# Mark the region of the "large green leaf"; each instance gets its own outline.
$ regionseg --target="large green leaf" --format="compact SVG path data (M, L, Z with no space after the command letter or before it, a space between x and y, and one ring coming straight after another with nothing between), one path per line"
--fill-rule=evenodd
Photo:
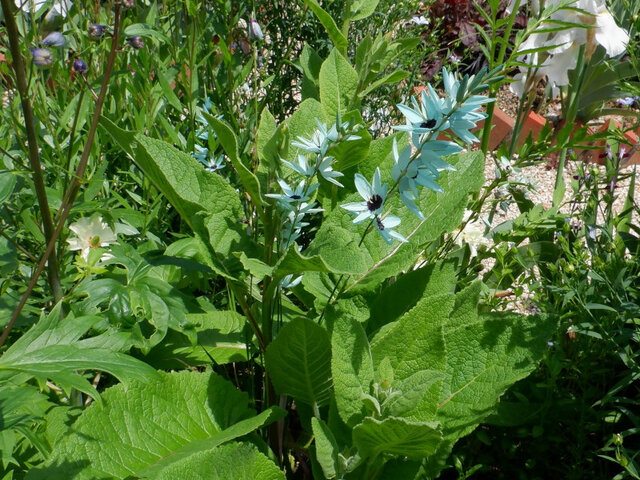
M375 457L380 454L387 453L406 457L411 460L420 460L434 453L442 440L442 436L437 423L419 422L411 422L404 419L391 417L381 421L368 417L353 429L353 442L362 458Z
M365 270L369 260L364 252L357 245L346 230L336 227L332 227L324 230L317 235L310 247L302 255L295 246L291 246L279 260L274 269L274 276L279 279L290 273L315 272L329 272L337 274L348 274L361 273Z
M447 364L436 417L443 425L446 439L455 440L473 431L482 420L494 411L499 398L509 386L528 375L535 367L546 348L546 343L555 330L556 322L550 317L539 315L524 316L510 313L498 314L469 315L470 304L465 308L458 309L445 326L445 340L447 351Z
M371 384L374 379L374 369L372 356L368 340L362 326L354 320L346 316L342 316L335 320L331 337L332 347L332 359L331 363L333 378L335 397L339 415L346 424L351 427L362 421L365 415L362 399L363 394L369 394Z
M153 478L159 478L165 469L176 468L185 462L197 469L202 468L199 462L207 462L209 456L205 454L225 442L244 435L281 417L283 412L279 410L268 410L257 416L248 406L248 396L220 377L214 374L183 371L178 373L164 374L156 381L148 383L135 383L126 389L120 385L108 389L103 393L104 407L90 406L78 419L70 430L55 446L44 466L29 472L27 479L65 480L94 479L119 479L149 475Z
M29 385L9 385L0 386L0 430L13 429L20 426L26 426L30 428L34 420L43 417L46 411L52 405L47 401L47 397L40 393L36 387Z
M347 40L340 30L331 16L324 10L320 6L316 0L304 0L305 4L311 9L318 18L326 30L331 40L337 48L342 51L346 51L347 45Z
M323 63L320 72L319 82L321 103L330 118L335 118L338 111L343 114L356 106L352 103L356 97L358 82L358 74L344 57L337 49L334 49Z
M303 99L313 98L319 101L319 74L322 63L322 58L306 43L300 55L299 61L303 73L302 86L301 85Z
M315 450L317 460L323 471L325 478L330 479L335 478L338 467L338 455L339 451L335 437L326 423L316 417L312 417L311 422L315 440Z
M382 329L370 342L375 366L379 365L387 357L393 369L394 380L402 382L419 372L424 371L425 380L421 382L408 382L403 385L404 388L418 388L417 392L404 391L403 394L421 398L411 413L406 413L410 418L418 420L432 420L436 409L442 381L428 381L432 374L439 377L446 364L446 354L443 330L443 325L454 305L454 294L445 293L423 298L417 305L398 320Z
M354 21L358 20L363 19L371 15L375 10L380 0L356 0L351 3L350 16L350 20Z
M213 129L225 152L230 159L244 188L251 198L252 202L256 207L256 210L263 220L265 221L261 191L261 187L257 178L253 173L240 159L238 153L238 148L236 136L230 126L206 112L202 112L211 128Z
M235 311L220 311L214 310L204 313L187 314L187 322L182 332L171 330L161 344L157 345L145 356L145 360L157 368L168 369L180 369L187 365L192 366L209 365L213 361L218 364L246 361L248 354L244 329L246 322L246 318Z
M455 279L454 262L449 261L436 264L431 264L404 274L374 297L370 307L371 315L367 325L367 332L373 333L383 326L396 320L413 307L423 298L438 294L452 292Z
M68 392L73 387L101 401L96 389L78 372L82 370L95 370L108 372L129 386L136 381L145 381L158 375L154 369L141 361L127 355L106 349L86 348L79 340L100 318L91 316L61 318L61 304L57 305L49 314L43 318L8 349L0 359L0 372L21 372L36 378L40 383L44 383L46 379L50 379Z
M188 480L285 480L285 475L275 464L264 455L252 444L232 442L207 451L200 452L172 465L161 472L154 480L173 480L177 479Z
M281 394L289 394L297 400L313 405L323 406L329 403L332 388L331 375L331 347L329 337L326 330L311 320L301 318L297 318L286 325L282 328L273 342L267 347L266 356L267 371L277 392Z
M247 241L242 225L238 220L243 217L243 210L237 193L221 176L205 171L194 158L176 149L167 143L138 134L134 137L138 144L135 160L145 174L167 198L206 246L211 254L212 267L220 274L229 277L233 277L234 270L239 264L236 258L229 254L233 251L243 251L242 245Z

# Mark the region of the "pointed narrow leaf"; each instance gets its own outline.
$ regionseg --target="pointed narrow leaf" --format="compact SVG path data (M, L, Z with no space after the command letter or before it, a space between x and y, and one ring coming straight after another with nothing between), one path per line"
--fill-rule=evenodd
M333 434L325 422L313 416L311 423L315 439L315 446L316 458L322 469L326 479L331 479L336 477L339 450L337 443Z
M336 47L342 51L346 51L347 45L347 40L340 30L331 16L324 10L320 6L316 0L304 0L305 4L312 10L326 30L331 40Z

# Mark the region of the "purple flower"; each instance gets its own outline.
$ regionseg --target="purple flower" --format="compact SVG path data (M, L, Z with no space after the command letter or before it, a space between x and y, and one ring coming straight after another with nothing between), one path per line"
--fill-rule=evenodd
M133 7L135 4L135 0L122 0L122 5L127 8L133 8Z
M637 101L640 99L640 97L636 96L632 97L625 97L617 99L617 103L622 106L631 106Z
M133 36L128 38L127 37L127 41L132 48L138 50L144 47L144 42L141 36Z
M107 29L107 25L95 24L91 24L88 28L88 36L92 39L101 39L104 35Z
M42 67L51 65L53 62L53 57L50 51L44 48L40 48L30 47L31 55L32 53L33 63L37 66Z
M80 74L84 74L88 69L88 67L86 63L81 59L76 59L73 64L73 68L76 72Z
M40 45L46 47L61 47L65 45L66 41L63 35L59 32L50 32L45 38L40 41Z

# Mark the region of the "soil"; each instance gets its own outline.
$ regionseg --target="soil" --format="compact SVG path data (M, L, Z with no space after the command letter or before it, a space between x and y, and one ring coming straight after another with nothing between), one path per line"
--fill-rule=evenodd
M557 172L557 160L553 158L547 158L542 160L537 165L523 168L517 177L530 183L534 188L529 194L529 198L536 204L542 204L545 209L551 208ZM573 192L571 185L572 180L578 169L578 162L567 159L563 175L565 182L566 190L560 211L568 214L572 206ZM509 91L506 85L499 92L496 105L506 113L514 117L517 113L519 99ZM618 182L615 187L614 212L619 213L622 209L629 190L630 177ZM516 219L520 213L514 202L504 212L499 208L493 219L492 228L508 220ZM508 307L523 313L529 313L536 311L536 307L530 302L531 295L527 291L513 304ZM495 177L495 155L489 154L486 159L484 172L486 181L485 185L491 184ZM545 112L547 116L559 115L560 111L558 103L548 106ZM636 185L634 192L634 203L636 207L640 206L640 188ZM622 177L627 177L637 167L633 166L627 166L621 170ZM605 166L590 163L590 167L596 169L601 173L605 173ZM485 264L485 270L492 268L492 262L488 260ZM594 124L603 124L606 118L596 120ZM633 220L637 225L639 219L635 213ZM517 176L513 174L512 179Z

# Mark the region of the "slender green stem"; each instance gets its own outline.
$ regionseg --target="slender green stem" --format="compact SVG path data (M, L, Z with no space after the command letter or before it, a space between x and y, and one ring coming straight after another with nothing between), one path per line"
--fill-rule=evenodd
M38 258L36 257L30 252L23 247L11 237L3 230L0 230L0 235L7 239L13 246L19 250L28 257L31 261L36 262L38 261Z
M60 235L80 187L85 172L107 91L109 82L118 50L118 41L120 26L120 2L115 2L114 29L111 48L107 61L100 92L96 105L85 145L77 170L63 199L57 218L56 228L47 244L47 247L24 293L9 322L0 336L0 347L4 344L7 338L35 285L47 261L55 248L56 240ZM9 11L5 7L9 0L0 0L5 11Z
M24 117L25 127L27 135L30 165L32 170L32 177L44 228L44 234L47 245L52 240L54 229L51 212L49 207L39 154L35 120L33 114L33 110L29 96L29 90L24 62L20 49L20 38L12 8L12 3L8 0L0 0L5 19L12 58L12 64L16 78L16 86L20 96ZM49 284L56 303L64 296L60 279L57 257L55 252L51 252L47 267Z
M503 41L499 50L497 60L495 57L495 52L497 43L496 38L497 29L494 27L496 19L496 12L492 12L493 16L492 33L491 55L489 59L489 70L493 70L496 65L503 65L506 52L507 45L520 4L520 0L516 0L515 4L507 22L505 31L502 37ZM481 151L486 155L490 138L493 116L495 108L495 101L487 105L486 113L487 115L483 129L481 144ZM489 92L489 96L494 99L500 85L491 85Z
M581 45L578 55L578 59L576 69L578 73L577 81L572 85L568 100L568 106L565 118L566 123L564 128L570 129L575 121L579 104L578 100L580 91L583 83L586 71L585 52L585 45ZM558 158L558 163L555 182L552 207L558 207L563 199L566 188L563 175L568 148L565 143Z

